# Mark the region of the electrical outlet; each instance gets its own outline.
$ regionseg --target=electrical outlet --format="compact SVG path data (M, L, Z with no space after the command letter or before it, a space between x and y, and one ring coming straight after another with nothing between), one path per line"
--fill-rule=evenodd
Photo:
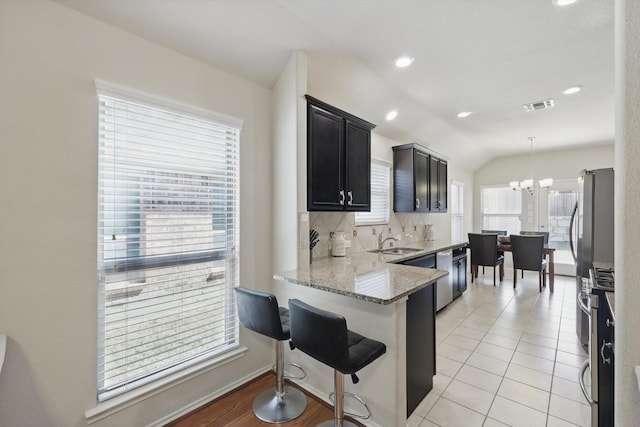
M372 235L376 235L376 229L374 228L372 228Z
M357 237L357 230L354 229L353 232L353 237Z

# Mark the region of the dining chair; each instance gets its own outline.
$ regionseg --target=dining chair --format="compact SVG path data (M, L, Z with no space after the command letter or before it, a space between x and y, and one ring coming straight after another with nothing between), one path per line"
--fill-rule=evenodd
M507 230L492 230L482 229L481 232L482 233L496 234L499 236L505 236L509 233L508 232ZM504 252L500 251L497 252L498 256L504 256ZM484 273L484 265L483 267L483 275Z
M500 236L501 235L507 235L507 230L487 230L483 229L482 231L481 229L481 233L490 234L496 234Z
M547 262L544 258L544 236L539 234L537 235L510 235L510 239L513 261L513 287L516 288L517 278L517 270L538 271L539 281L539 289L541 293L543 287L546 287L546 274Z
M496 281L495 267L499 265L499 277L501 282L504 277L504 255L498 255L497 248L498 243L497 234L481 233L468 233L469 243L471 251L471 274L472 284L478 273L478 266L493 266L493 281L495 287Z
M528 236L543 235L544 237L544 244L548 246L549 232L535 231L520 231L519 235L530 235ZM522 270L521 273L521 277L524 278L524 270Z
M526 235L531 236L540 235L544 236L544 244L547 245L548 243L549 236L549 232L537 231L520 231L519 235Z

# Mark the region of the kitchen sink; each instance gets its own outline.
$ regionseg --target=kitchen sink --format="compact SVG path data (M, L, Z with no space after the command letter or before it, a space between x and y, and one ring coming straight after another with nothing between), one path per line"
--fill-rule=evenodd
M369 251L375 253L379 253L393 255L401 255L412 254L412 253L420 251L422 249L397 247L395 248L390 248L379 250L377 250Z

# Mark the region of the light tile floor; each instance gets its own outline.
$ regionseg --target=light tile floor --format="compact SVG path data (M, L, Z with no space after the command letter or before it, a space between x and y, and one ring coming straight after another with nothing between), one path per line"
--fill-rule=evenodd
M555 276L555 293L550 293L548 286L539 293L537 273L526 271L524 279L518 278L517 288L513 290L512 271L507 269L504 281L494 288L492 271L489 267L484 277L481 273L474 284L469 283L466 292L436 316L437 368L433 389L409 418L407 425L411 427L530 427L561 427L590 426L590 409L583 396L578 381L578 370L588 355L576 339L575 328L576 307L575 296L575 281L573 277Z

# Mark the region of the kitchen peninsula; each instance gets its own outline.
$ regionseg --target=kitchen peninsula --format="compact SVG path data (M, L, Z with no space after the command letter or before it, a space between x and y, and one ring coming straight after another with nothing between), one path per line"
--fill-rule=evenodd
M407 418L432 387L432 378L435 373L435 284L437 280L447 275L447 271L403 265L405 261L447 250L466 246L466 242L451 243L415 242L407 246L415 250L409 254L400 255L366 252L355 253L347 257L331 257L318 260L294 270L275 274L274 278L282 281L275 289L281 306L290 298L296 298L322 309L341 314L346 318L349 329L385 343L388 351L379 361L364 368L359 374L360 381L356 386L345 380L345 390L363 397L373 412L373 417L365 423L374 426L405 426ZM327 396L333 389L331 369L294 350L287 356L289 360L304 366L308 374L306 382L301 385L321 398ZM349 411L358 411L357 407L350 406L351 400L346 400L345 405Z

